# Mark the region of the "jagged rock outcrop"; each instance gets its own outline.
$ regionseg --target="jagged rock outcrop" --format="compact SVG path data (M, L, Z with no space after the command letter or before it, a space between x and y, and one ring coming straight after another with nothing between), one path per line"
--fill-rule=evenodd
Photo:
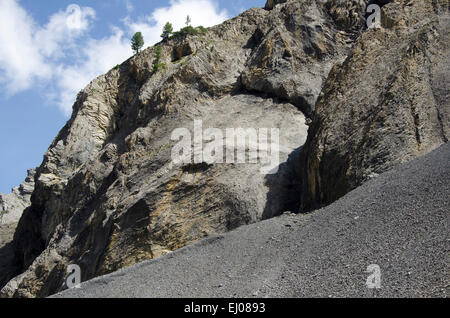
M7 194L0 194L0 224L9 224L18 222L23 212L31 203L31 195L34 189L34 177L36 170L31 168L27 173L27 177L21 185L12 189L11 193Z
M288 1L286 0L267 0L266 4L264 8L267 10L271 10L278 4L284 3Z
M450 135L450 104L449 100L450 84L450 18L448 1L408 1L398 0L383 7L381 18L382 28L369 30L360 37L346 61L334 67L318 100L308 139L297 165L298 176L302 181L302 211L310 210L332 202L370 178L390 169L394 166L430 152L447 141Z
M297 106L300 110L308 116L312 115L317 98L321 91L330 70L336 63L344 60L355 39L364 26L365 1L355 0L349 1L335 0L327 1L293 1L288 4L273 6L268 3L271 10L265 24L259 25L252 39L258 44L247 64L247 68L242 74L242 84L247 90L261 92L282 98Z
M334 0L301 1L281 3L270 11L256 8L196 36L183 36L160 43L161 57L157 58L156 47L147 49L89 84L78 96L71 118L50 146L38 171L31 205L20 220L13 242L16 261L15 277L0 291L3 297L23 297L46 296L65 288L66 267L70 264L80 265L83 281L147 259L155 258L206 236L231 230L239 226L277 215L287 210L297 210L298 195L293 167L299 148L305 143L307 131L305 114L309 115L332 66L344 60L354 42L365 8L362 3L354 9L359 13L346 19L356 22L340 25L340 14L331 14L328 7L345 4ZM265 165L246 163L211 164L205 163L174 165L170 155L174 145L170 137L174 129L184 127L192 132L194 119L203 119L203 128L280 128L280 162L278 174L262 174L260 170ZM245 150L254 149L255 145L249 144Z

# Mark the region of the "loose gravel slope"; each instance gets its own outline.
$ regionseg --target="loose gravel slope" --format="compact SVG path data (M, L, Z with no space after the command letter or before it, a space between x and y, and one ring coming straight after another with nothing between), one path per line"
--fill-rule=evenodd
M145 262L108 275L83 283L81 288L66 291L56 296L61 297L375 297L448 297L450 241L449 237L450 147L448 143L434 152L394 169L368 182L327 207L307 215L285 215L238 229L225 235L206 239L155 260ZM367 289L366 282L369 273L364 272L371 263L381 267L381 290Z

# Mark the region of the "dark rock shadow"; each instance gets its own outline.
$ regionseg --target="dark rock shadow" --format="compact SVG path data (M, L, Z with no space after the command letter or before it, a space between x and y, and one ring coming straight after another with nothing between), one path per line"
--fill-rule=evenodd
M265 184L269 189L267 196L266 205L263 212L262 218L263 220L278 216L285 212L297 213L299 211L300 203L300 191L301 187L300 182L296 176L295 169L295 163L299 158L303 145L293 151L289 156L287 160L279 165L277 174L268 174L265 178Z
M18 267L15 261L13 243L9 242L0 248L0 289L2 289L12 278L18 274Z

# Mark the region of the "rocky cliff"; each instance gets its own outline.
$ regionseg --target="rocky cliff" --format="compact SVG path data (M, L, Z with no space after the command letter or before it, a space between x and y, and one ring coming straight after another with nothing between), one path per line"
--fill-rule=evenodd
M8 282L8 278L14 275L15 268L14 263L14 253L13 246L12 242L15 229L16 229L17 223L10 223L6 224L0 224L0 274L0 285L2 286Z
M34 176L37 170L31 169L27 171L27 176L23 183L18 186L13 188L10 194L4 194L0 193L0 225L5 224L10 224L18 222L23 212L26 208L30 206L31 202L31 195L34 189Z
M450 104L449 100L450 84L450 22L448 1L396 1L383 7L381 13L381 28L368 30L361 35L345 62L334 67L318 100L307 142L297 167L299 177L302 181L302 210L310 210L330 203L375 176L411 159L428 153L448 141L450 134Z
M365 183L325 208L306 214L287 214L254 224L243 226L231 232L205 239L155 260L149 260L114 273L97 278L81 284L81 288L70 289L54 296L72 298L155 297L170 298L175 297L198 298L248 298L255 302L261 298L308 298L312 297L331 298L431 298L448 298L449 289L448 238L450 202L448 198L450 191L450 144L447 143L429 154L398 166ZM378 264L381 271L381 289L367 289L367 264Z
M36 174L36 183L29 207L20 220L13 242L16 267L9 282L0 293L4 297L42 297L64 289L67 265L80 265L83 281L149 259L158 257L207 236L232 230L240 226L278 215L285 211L299 211L299 204L310 206L329 201L362 182L373 172L385 170L399 162L405 152L407 160L431 150L444 141L448 133L444 123L448 113L445 55L446 20L436 0L410 4L400 0L383 8L383 29L366 31L365 13L368 0L292 0L288 1L269 1L265 9L254 8L222 24L195 35L179 36L147 49L92 82L78 95L71 118L50 146ZM261 173L266 163L209 163L204 160L192 163L174 164L170 156L175 143L170 136L176 128L185 128L195 136L194 120L202 120L203 128L280 128L280 163L275 174ZM405 129L398 112L407 118L419 116L408 129L424 126L419 132L421 148L410 152L410 144L402 148L391 142L372 148L374 137L385 140L382 133L385 121L390 137ZM364 154L373 165L351 163L357 180L344 167ZM362 132L363 147L355 148L348 137ZM395 117L384 121L377 120L377 105L389 111L384 117ZM381 166L376 163L378 148L388 152ZM242 145L247 152L255 149L254 143ZM328 160L337 153L335 168ZM334 141L341 154L327 144ZM435 104L422 106L433 96ZM300 151L306 140L311 119L307 146ZM393 50L383 56L383 47ZM361 108L356 108L358 101L365 102ZM389 13L397 9L403 16ZM224 148L224 154L235 150ZM362 94L355 94L360 86ZM343 183L343 190L335 190Z

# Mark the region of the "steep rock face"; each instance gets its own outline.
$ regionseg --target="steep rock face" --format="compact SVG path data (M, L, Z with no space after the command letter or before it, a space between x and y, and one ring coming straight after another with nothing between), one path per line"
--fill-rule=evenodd
M14 259L13 246L12 242L15 229L16 229L17 223L10 223L6 224L0 224L0 286L6 284L8 280L14 273Z
M271 10L278 4L284 3L288 1L286 0L269 0L266 2L265 9L267 10Z
M297 171L302 183L302 210L309 210L330 203L356 187L366 180L397 165L427 153L448 141L450 133L450 106L449 102L450 82L450 21L448 1L398 1L383 6L381 15L382 28L369 30L361 36L345 62L334 67L318 100L308 139L297 165Z
M34 189L34 176L37 170L33 169L29 169L27 173L27 177L21 185L13 188L11 193L7 194L0 194L0 224L10 224L18 222L23 212L31 203L31 195Z
M355 0L349 1L332 0L328 1L294 1L286 5L273 6L273 2L269 1L268 5L271 11L266 24L259 25L252 39L259 44L253 52L242 75L242 84L247 90L261 92L283 98L296 106L308 116L312 115L315 103L329 72L336 62L343 62L355 38L364 26L365 1Z
M15 273L14 256L14 251L12 242L17 223L21 217L25 209L31 205L31 195L34 189L34 177L36 173L36 169L30 169L24 182L19 186L12 189L11 193L7 194L0 194L0 286L4 286Z
M293 167L299 149L305 141L307 132L306 119L301 110L309 114L331 67L344 59L352 44L364 5L357 7L356 24L349 22L349 28L339 26L337 16L328 10L340 1L304 1L281 3L271 11L253 9L200 35L173 39L160 44L162 54L158 61L155 47L147 49L94 81L79 94L71 118L50 146L38 171L31 206L24 213L14 237L14 246L16 262L15 277L0 291L3 297L23 297L46 296L65 288L66 267L70 264L80 265L83 281L147 259L155 258L211 234L224 232L242 225L277 215L285 211L298 209ZM171 154L174 144L170 137L175 129L185 127L192 133L194 119L202 119L204 128L280 128L280 166L277 174L260 173L265 164L238 163L212 164L204 163L173 165ZM243 146L248 151L256 147L253 143Z

